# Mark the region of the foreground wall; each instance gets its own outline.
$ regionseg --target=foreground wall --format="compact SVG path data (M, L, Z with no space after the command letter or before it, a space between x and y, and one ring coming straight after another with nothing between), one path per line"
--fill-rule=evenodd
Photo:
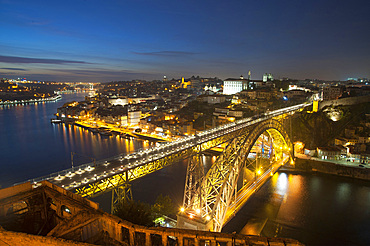
M44 246L85 246L92 245L87 243L77 242L71 241L58 238L33 235L28 234L24 233L5 231L0 226L0 245L8 245L27 246L31 245Z

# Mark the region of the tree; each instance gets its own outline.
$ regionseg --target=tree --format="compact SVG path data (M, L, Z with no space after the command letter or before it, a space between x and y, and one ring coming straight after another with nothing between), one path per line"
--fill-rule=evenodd
M168 195L167 196L163 196L161 193L157 198L155 203L156 204L152 205L152 211L155 216L156 217L164 215L167 216L173 215L176 213L176 209L175 209L173 204L172 201Z
M138 225L148 226L152 226L154 225L153 221L153 217L151 211L150 205L139 201L129 200L123 200L123 201L116 205L113 214L121 218L122 219Z

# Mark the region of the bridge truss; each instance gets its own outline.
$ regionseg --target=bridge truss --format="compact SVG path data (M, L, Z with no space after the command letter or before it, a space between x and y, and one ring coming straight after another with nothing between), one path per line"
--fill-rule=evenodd
M171 150L165 148L165 145L163 151L159 150L153 154L158 156L157 157L149 156L146 163L137 166L133 165L124 169L120 173L107 175L105 177L101 177L94 182L79 186L74 189L75 193L79 194L83 197L95 197L107 192L112 192L112 209L120 201L124 199L130 199L131 195L130 184L132 181L149 174L161 169L167 166L195 155L209 149L229 141L242 133L244 131L241 127L240 129L229 130L225 132L220 132L196 145L182 148L176 146ZM180 142L179 146L183 144Z
M230 200L226 194L230 191L230 185L218 184L219 189L226 189L224 194L210 187L217 179L218 174L224 179L230 178L231 186L235 185L233 180L240 172L240 164L232 168L226 165L226 159L238 163L248 162L245 156L250 153L240 146L249 146L254 129L262 129L262 125L271 124L272 119L280 121L296 111L302 110L312 104L304 103L264 113L250 118L246 118L198 133L194 136L189 136L157 146L129 154L116 156L109 159L82 165L34 179L28 180L35 187L39 186L43 181L47 180L66 189L74 192L84 197L95 197L107 192L112 192L112 208L117 202L131 197L130 185L132 181L161 169L176 162L186 159L190 160L189 171L193 175L187 175L187 185L184 197L187 202L184 206L188 208L198 207L202 204L207 204L202 210L204 215L213 211L216 203L226 204ZM204 176L204 170L199 169L200 160L199 156L204 151L225 143L230 143L229 150L225 151L220 160L224 160L224 164L219 164L220 170L216 170ZM218 199L212 198L198 194L204 194L203 188ZM277 124L273 124L269 129L277 129L278 133L282 133ZM277 134L272 130L268 130L267 136ZM208 186L202 184L204 177L207 177ZM222 203L219 194L223 194ZM274 142L278 141L276 136Z
M277 120L270 119L253 126L255 127L246 128L233 138L205 175L204 169L199 157L199 152L190 159L188 166L183 205L182 214L190 219L185 223L190 224L193 222L205 224L203 228L196 228L206 230L221 231L223 225L241 205L236 202L238 199L238 179L242 177L243 188L253 192L264 183L267 177L275 172L286 157L286 156L293 157L293 147L286 132L281 123ZM248 157L253 148L261 150L255 154L262 158L252 160ZM264 152L267 145L268 153ZM180 213L179 221L182 218ZM244 177L240 176L244 173Z

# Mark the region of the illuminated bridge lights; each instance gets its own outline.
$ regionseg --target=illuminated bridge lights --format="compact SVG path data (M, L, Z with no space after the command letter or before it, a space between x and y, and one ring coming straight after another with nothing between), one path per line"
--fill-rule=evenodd
M55 176L49 175L44 178L35 179L39 182L46 179L54 180L54 183L67 187L80 183L80 187L76 187L75 191L83 196L95 196L107 191L114 189L133 180L153 172L180 160L227 142L239 136L246 135L258 124L276 117L309 105L308 103L268 112L258 118L246 118L215 128L198 133L194 136L183 137L172 142L161 143L159 146L154 146L150 148L126 155L120 155L108 161L92 166L90 165L79 170L75 169L59 172ZM64 177L70 177L66 180ZM110 168L107 169L108 164Z

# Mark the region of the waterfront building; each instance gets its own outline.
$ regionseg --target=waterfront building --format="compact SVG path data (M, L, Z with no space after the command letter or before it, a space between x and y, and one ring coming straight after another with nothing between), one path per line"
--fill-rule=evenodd
M336 160L340 159L341 154L341 150L336 147L318 147L317 150L318 158L325 160Z
M140 121L141 113L141 111L130 111L132 112L128 112L128 123L130 127L131 125L131 127L139 125Z

